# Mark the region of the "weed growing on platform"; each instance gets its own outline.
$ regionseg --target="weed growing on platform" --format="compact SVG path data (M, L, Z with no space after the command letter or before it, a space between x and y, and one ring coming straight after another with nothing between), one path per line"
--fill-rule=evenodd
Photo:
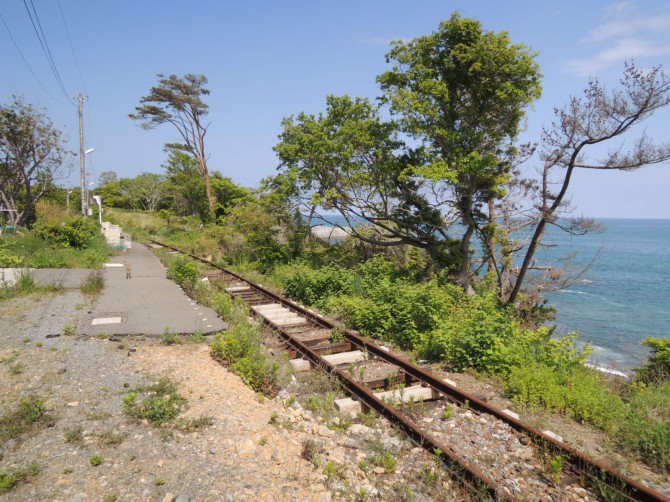
M92 271L82 282L80 288L82 293L88 296L94 297L99 295L104 287L105 283L104 277L102 276L101 272L97 271Z

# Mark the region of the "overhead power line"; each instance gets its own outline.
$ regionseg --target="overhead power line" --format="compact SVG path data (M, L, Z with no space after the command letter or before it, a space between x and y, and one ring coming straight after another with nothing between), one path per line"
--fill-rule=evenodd
M11 31L4 18L0 13L0 19L5 27L10 38L12 42L28 69L42 89L54 100L59 101L56 97L51 94L51 93L44 85L33 70L27 59L19 47L11 32Z
M62 8L60 0L57 0L58 5L61 16L66 33L68 41L75 63L77 70L82 86L83 90L87 93L86 87L84 81L80 67L72 42L69 31Z
M66 98L73 106L77 106L72 100L65 88L52 55L38 15L32 0L30 2L33 13L25 0L23 0L24 5L28 14L35 33L38 39L56 80L62 92Z

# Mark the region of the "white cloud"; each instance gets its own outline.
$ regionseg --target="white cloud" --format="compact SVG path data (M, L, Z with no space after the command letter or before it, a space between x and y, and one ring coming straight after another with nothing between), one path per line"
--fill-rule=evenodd
M636 4L632 1L621 1L610 5L605 8L605 13L603 22L594 28L590 32L581 42L597 51L593 56L568 61L566 65L569 70L580 75L592 75L630 59L644 59L670 53L670 40L666 34L670 29L670 15L660 12L656 15L641 16L636 14Z
M666 30L670 28L670 15L661 15L652 17L640 18L617 19L603 24L593 29L589 35L582 40L585 42L598 42L614 37L631 35L640 32L645 32L648 36L650 31L656 32Z
M625 61L633 59L639 59L662 55L670 54L670 44L662 45L657 45L646 39L636 38L622 38L614 45L600 51L592 57L588 58L573 60L567 63L568 68L579 75L592 75L612 66Z

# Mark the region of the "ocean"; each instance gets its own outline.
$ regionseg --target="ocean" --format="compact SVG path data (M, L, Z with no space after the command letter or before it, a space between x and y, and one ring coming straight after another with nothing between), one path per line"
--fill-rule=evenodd
M670 220L650 219L598 219L598 223L604 225L604 232L578 236L571 236L552 227L548 229L545 241L557 244L546 252L555 258L575 254L574 262L588 267L578 281L565 289L545 294L550 304L557 309L555 334L562 335L575 331L579 332L578 343L592 343L593 351L588 360L599 367L625 372L644 363L649 352L641 342L648 337L670 337ZM341 217L333 216L330 222L345 223Z
M597 222L605 225L604 233L575 236L553 232L549 235L559 245L551 251L565 255L574 251L578 253L577 261L585 264L596 258L579 281L565 289L547 295L551 305L557 309L556 323L558 335L573 331L581 332L578 339L581 343L590 342L594 350L589 359L599 366L625 371L640 365L645 361L648 352L641 342L647 337L670 337L670 220L618 219L601 219Z

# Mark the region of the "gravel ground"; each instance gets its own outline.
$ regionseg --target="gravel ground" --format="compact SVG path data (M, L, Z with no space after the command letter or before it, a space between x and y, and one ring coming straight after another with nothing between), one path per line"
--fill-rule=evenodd
M0 402L5 410L14 407L23 396L36 395L45 400L50 418L35 432L0 444L2 455L0 468L22 467L37 461L41 472L1 496L0 500L96 501L101 500L171 500L181 495L180 500L277 500L281 499L320 500L328 497L328 490L314 482L315 470L299 466L301 444L281 436L268 420L280 403L269 401L264 403L237 378L211 359L206 344L164 347L151 340L124 339L119 341L63 335L65 325L74 325L88 302L78 292L68 292L60 295L15 299L0 305L0 380L10 383L0 388ZM190 403L186 416L210 416L214 424L200 431L186 432L134 422L123 414L123 397L132 387L153 383L167 373L180 383L180 390ZM96 454L105 458L101 465L93 468L89 459ZM81 437L72 437L78 429Z
M91 303L76 290L63 293L17 298L0 303L0 380L0 401L5 415L25 396L34 395L44 400L48 416L40 421L34 431L0 443L0 472L37 464L40 470L0 496L0 501L195 501L281 500L326 501L336 498L347 500L463 500L448 480L425 475L434 469L431 457L397 436L382 419L369 426L357 424L345 434L326 427L322 418L304 409L285 392L273 400L262 399L210 357L207 344L162 345L155 339L126 338L112 339L92 338L69 334ZM184 418L211 417L212 425L189 432L173 427L157 428L150 424L134 421L123 413L123 398L133 387L155 383L162 376L172 376L189 405ZM369 461L382 450L396 458L396 465L387 470ZM301 457L304 445L309 441L317 446L319 454L315 464ZM91 458L96 455L103 458L101 465L91 466ZM429 484L416 484L421 472Z

